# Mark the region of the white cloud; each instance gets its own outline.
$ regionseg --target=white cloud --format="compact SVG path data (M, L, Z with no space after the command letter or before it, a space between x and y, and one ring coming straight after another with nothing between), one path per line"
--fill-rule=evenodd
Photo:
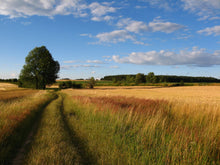
M66 69L75 68L83 67L84 68L96 68L101 66L95 65L84 64L80 64L78 65L65 65L61 66L62 69Z
M71 63L75 63L77 61L71 60L69 61L63 61L63 63L67 63L67 64Z
M96 72L97 71L92 71L91 74L95 74Z
M99 39L99 40L100 41L95 44L102 43L113 43L124 42L128 40L134 41L132 42L135 44L136 44L148 46L150 45L141 41L138 41L134 35L131 33L140 34L146 32L156 32L158 31L166 33L170 33L180 29L185 28L182 25L170 22L164 22L164 21L157 18L158 19L155 19L147 25L147 24L141 21L137 21L133 20L130 18L126 18L124 19L120 19L116 25L117 25L117 27L121 28L121 30L117 30L110 32L101 33L96 35L95 37Z
M90 12L91 16L91 20L98 21L108 21L112 19L113 19L113 17L105 14L116 12L116 8L109 6L112 4L108 3L103 3L101 4L97 2L94 2L90 4L85 3L83 0L0 0L0 15L10 16L9 17L11 18L20 17L35 16L33 15L51 17L51 18L56 15L71 15L71 14L77 17L84 17L89 16L89 14L88 9Z
M116 8L112 7L107 4L102 5L97 2L94 2L89 5L89 9L91 10L92 15L97 16L102 16L107 14L108 13L112 13L116 12Z
M142 45L149 46L149 44L147 43L145 43L141 41L134 41L133 43L138 45Z
M149 30L148 26L143 22L141 21L136 21L129 18L124 18L126 19L122 19L118 21L117 26L120 27L124 27L127 31L137 33L144 32Z
M209 20L220 20L220 17L216 16L212 17L210 17Z
M214 34L216 36L220 35L220 24L219 26L209 27L202 30L200 30L197 32L201 34L204 33L207 35L211 35Z
M102 64L104 64L104 62L99 60L88 60L85 62L89 63Z
M140 6L139 5L135 6L136 9L140 9L147 8L146 6Z
M91 20L99 22L100 21L107 21L107 22L114 19L114 17L110 16L106 15L108 16L100 17L95 16L91 18Z
M107 62L111 62L112 61L112 57L110 56L101 56L106 59L103 59Z
M163 22L165 21L155 19L155 20L149 23L149 27L151 28L151 31L156 32L158 31L166 33L171 33L180 29L184 28L184 26L176 23L168 22Z
M113 3L109 3L105 2L107 3L104 2L101 4L97 2L94 2L92 3L87 7L90 9L92 16L91 20L96 21L109 21L114 19L115 18L106 14L113 13L114 13L118 10L114 7L109 6Z
M19 17L23 17L36 15L43 16L47 16L51 17L55 15L60 14L64 15L71 14L75 13L77 10L77 8L81 8L81 3L80 5L79 0L73 0L61 1L57 2L54 0L28 0L0 0L0 14L3 15L9 16L10 18Z
M125 42L127 40L134 40L134 36L133 36L130 34L125 30L115 30L115 31L103 33L101 33L97 35L96 34L96 38L98 38L100 42L115 43L121 42Z
M159 19L159 18L154 19L151 23L150 21L149 24L147 24L141 21L137 21L133 20L130 18L126 18L118 21L117 26L126 30L130 32L136 33L151 32L156 32L158 31L166 33L171 33L177 30L184 28L184 26L176 23L168 22L164 22L164 21Z
M170 10L172 9L167 1L168 0L139 0L143 2L148 2L152 7L156 7L161 9Z
M112 57L115 62L120 63L129 63L143 65L190 65L203 67L208 66L216 65L220 65L220 51L218 50L213 53L209 53L204 49L198 49L197 47L193 47L191 51L183 50L179 51L179 53L174 53L176 52L162 50L158 52L157 51L141 52L134 52L129 55L130 56L120 58L120 56L116 55Z
M209 18L210 17L216 16L220 14L220 1L218 0L180 0L183 2L183 6L185 10L189 10L190 11L197 14L199 17L200 15L200 20L205 20Z

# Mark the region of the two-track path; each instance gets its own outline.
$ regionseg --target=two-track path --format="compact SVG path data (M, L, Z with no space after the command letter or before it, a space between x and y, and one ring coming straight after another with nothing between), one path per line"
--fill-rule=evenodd
M42 112L41 118L33 125L33 129L25 139L23 144L12 161L12 165L35 164L96 164L94 158L90 157L87 148L83 142L83 140L77 134L77 132L70 128L64 112L64 102L65 96L61 93L57 93L57 98L51 101L49 104Z

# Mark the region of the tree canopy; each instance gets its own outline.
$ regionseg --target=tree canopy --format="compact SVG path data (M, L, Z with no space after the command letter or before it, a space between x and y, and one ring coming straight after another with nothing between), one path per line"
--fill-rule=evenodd
M19 78L20 86L25 87L29 87L37 89L45 89L46 85L53 84L58 77L58 73L60 69L60 66L57 60L55 62L51 54L45 46L37 47L30 51L28 55L25 59L25 63L26 63L21 71Z

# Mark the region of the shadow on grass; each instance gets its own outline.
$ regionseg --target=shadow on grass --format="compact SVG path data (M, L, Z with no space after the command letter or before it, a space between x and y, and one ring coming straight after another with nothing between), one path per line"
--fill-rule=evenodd
M80 164L87 165L97 164L97 160L90 152L89 154L89 150L85 141L78 136L76 131L75 131L69 127L68 122L63 112L64 111L63 100L64 99L62 95L62 99L60 111L64 125L64 128L68 133L71 138L71 141L73 145L76 149L76 150L80 157Z
M58 88L46 88L46 90L52 90L56 92L56 91L60 91L60 89Z
M40 106L37 110L33 112L25 119L21 122L18 126L5 140L0 143L0 164L2 165L15 164L23 164L24 158L25 160L25 155L30 149L31 143L31 139L29 139L29 135L30 133L35 134L38 128L39 123L41 119L42 113L45 107L52 101L57 98L57 95L53 95L55 96ZM19 154L19 161L14 161ZM22 153L19 152L23 149ZM30 140L30 142L26 142Z

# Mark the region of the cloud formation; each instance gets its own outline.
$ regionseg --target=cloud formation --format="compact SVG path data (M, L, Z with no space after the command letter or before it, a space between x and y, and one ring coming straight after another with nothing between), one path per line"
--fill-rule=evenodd
M108 21L114 18L108 15L107 14L116 12L116 8L110 6L110 3L102 3L94 2L90 4L88 4L81 0L27 0L0 0L0 15L10 16L9 17L11 18L20 17L35 16L33 15L41 16L45 16L52 17L56 15L73 15L79 17L83 17L87 16L91 13L91 20L98 21Z
M145 23L141 21L137 21L133 20L130 18L124 18L126 19L122 19L118 21L117 25L119 28L123 28L128 31L131 32L137 33L144 32L149 30L149 28Z
M213 17L218 18L215 16L220 14L220 1L218 0L181 0L183 3L183 8L197 14L199 17L200 15L200 20L210 19L210 20L214 19L215 18Z
M149 23L149 27L151 30L151 31L155 32L160 31L158 32L171 33L180 29L184 28L184 26L182 25L170 22L166 22L159 20L155 19L155 20Z
M202 30L199 30L198 33L202 34L203 33L207 35L213 35L217 36L220 35L220 24L219 26L209 27Z
M145 32L156 32L171 33L180 29L184 28L184 26L182 25L170 22L165 22L162 20L158 19L158 18L153 20L153 21L148 24L144 23L143 21L139 21L133 20L130 18L125 18L119 20L116 25L121 30L115 30L111 32L106 32L97 34L95 37L95 38L99 39L99 43L113 43L124 42L128 40L134 41L133 42L134 44L143 45L150 45L141 41L138 41L136 36L137 34L141 34Z
M101 34L96 35L96 38L100 39L99 40L99 42L116 43L121 42L125 42L127 40L134 40L135 38L125 30L115 30L115 31L103 33L99 33Z
M152 7L156 7L167 10L171 10L172 9L167 1L168 0L139 0L143 2L148 2Z
M117 26L123 28L128 31L131 32L135 33L152 32L158 32L171 33L180 29L184 28L184 26L182 25L170 22L166 22L162 20L157 18L147 24L141 21L137 21L133 20L130 18L126 18L118 21Z
M84 64L80 64L78 65L64 65L60 67L63 69L77 68L81 67L84 68L96 68L101 66L95 65Z
M158 52L157 51L141 52L134 52L129 55L129 56L125 57L121 57L117 55L115 55L111 58L117 63L128 63L142 65L190 65L202 67L206 67L216 65L220 65L220 50L218 50L212 53L207 52L206 49L201 48L193 47L191 51L185 50L180 50L179 53L174 53L176 52L162 50Z
M104 64L104 62L99 60L88 60L85 62L89 63L102 64Z

